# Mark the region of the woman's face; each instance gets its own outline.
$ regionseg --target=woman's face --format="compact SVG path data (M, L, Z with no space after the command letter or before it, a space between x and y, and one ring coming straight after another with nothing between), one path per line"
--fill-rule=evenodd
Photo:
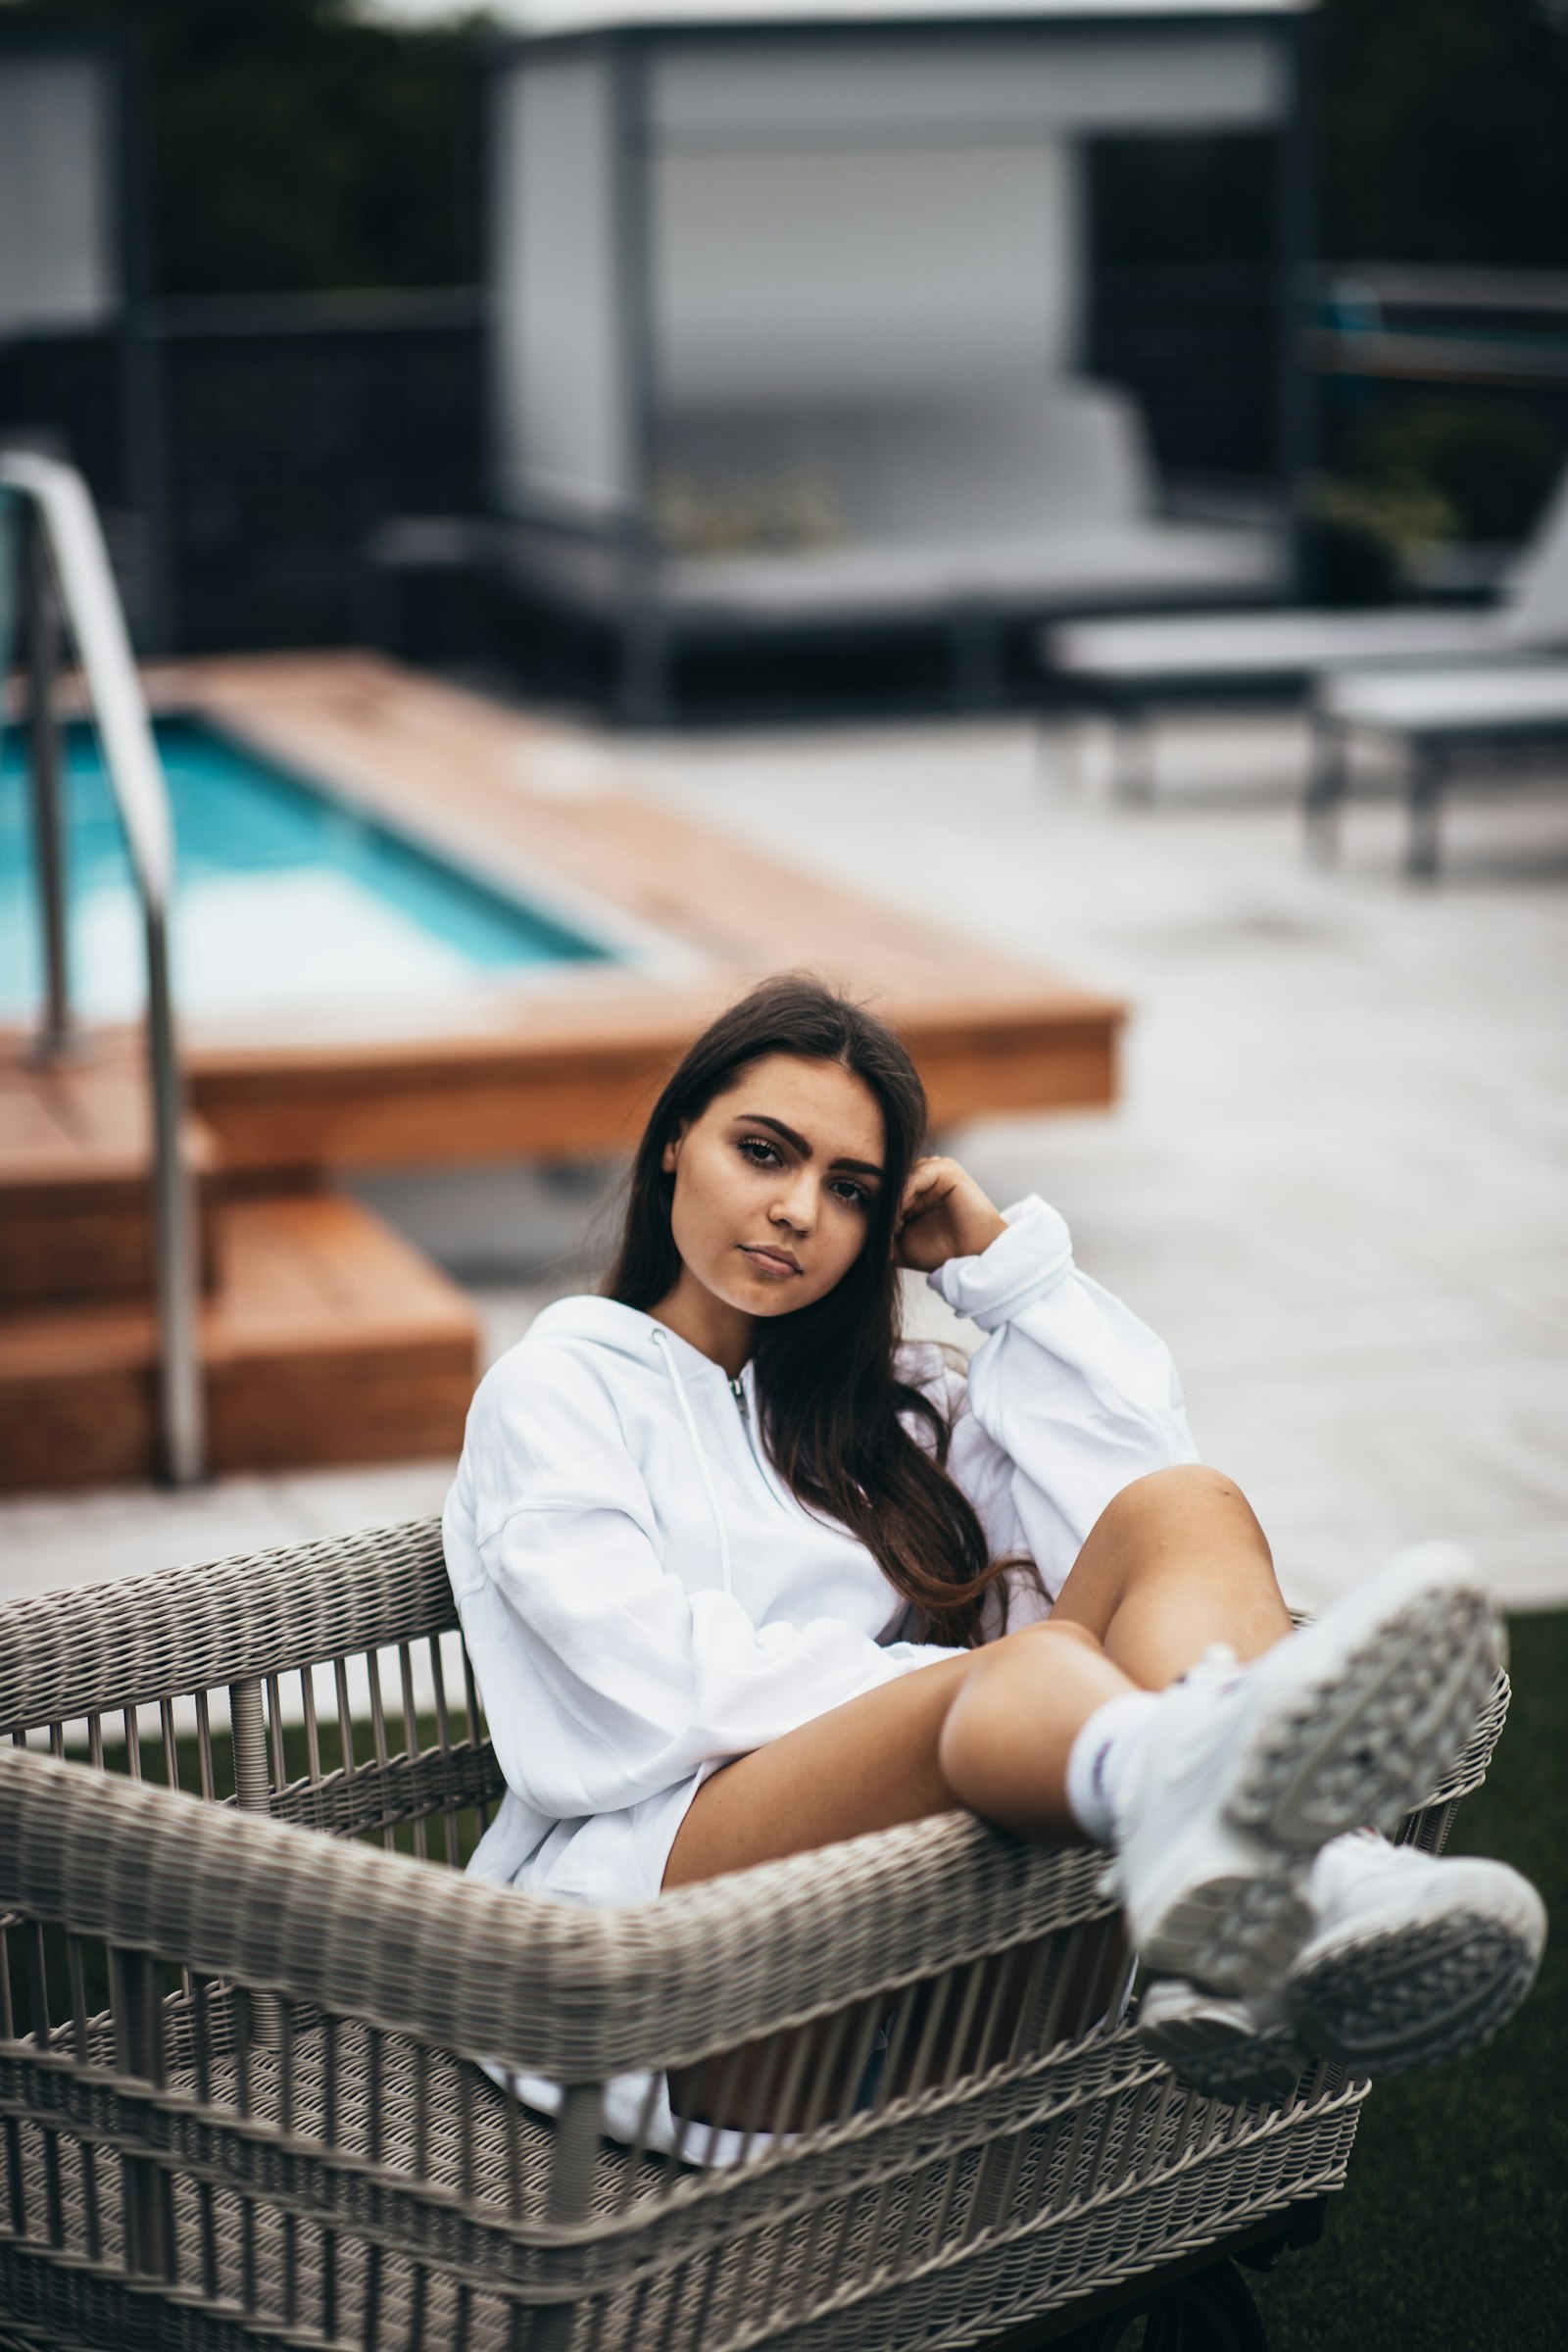
M753 1062L664 1151L662 1165L675 1179L671 1215L672 1235L685 1268L710 1294L750 1316L777 1316L810 1304L834 1289L864 1247L882 1175L884 1134L881 1108L864 1083L838 1064L775 1054Z

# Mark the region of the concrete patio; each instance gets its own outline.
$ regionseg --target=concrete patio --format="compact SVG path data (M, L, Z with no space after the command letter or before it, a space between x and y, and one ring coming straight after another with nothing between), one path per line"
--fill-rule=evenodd
M1105 796L1103 747L1090 731L1004 721L632 742L564 733L557 760L560 791L610 761L645 793L851 881L1134 1002L1118 1110L974 1126L946 1139L1001 1200L1040 1189L1069 1216L1082 1264L1164 1334L1182 1366L1200 1446L1241 1481L1265 1522L1292 1600L1316 1604L1402 1540L1444 1534L1471 1544L1503 1603L1529 1609L1568 1599L1568 820L1561 800L1522 786L1456 800L1446 818L1446 869L1437 888L1415 893L1401 880L1402 813L1378 801L1351 807L1339 868L1322 874L1303 862L1298 801L1304 745L1291 721L1183 721L1161 728L1153 806L1116 807ZM239 1479L179 1495L139 1489L24 1497L0 1505L0 1592L36 1591L437 1510L450 1462L363 1471ZM544 1301L587 1279L586 1234L606 1208L606 1171L380 1181L362 1188L474 1289L492 1353L513 1342Z

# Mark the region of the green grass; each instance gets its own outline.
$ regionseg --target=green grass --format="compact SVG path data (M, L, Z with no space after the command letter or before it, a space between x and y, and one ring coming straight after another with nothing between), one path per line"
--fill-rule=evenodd
M1363 2110L1345 2191L1330 2200L1322 2243L1283 2258L1277 2272L1251 2281L1275 2352L1548 2352L1568 2344L1568 1884L1563 1822L1568 1806L1568 1613L1518 1617L1511 1622L1513 1699L1489 1782L1459 1808L1449 1851L1493 1854L1525 1871L1543 1892L1554 1927L1540 1979L1528 2003L1489 2048L1458 2064L1376 2084Z

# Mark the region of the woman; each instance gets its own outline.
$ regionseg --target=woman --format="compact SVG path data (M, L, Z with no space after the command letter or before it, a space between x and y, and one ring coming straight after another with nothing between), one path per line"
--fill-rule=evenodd
M959 1805L1026 1838L1102 1844L1149 1983L1139 2030L1197 2084L1233 2097L1282 2090L1317 2055L1384 2071L1465 2049L1491 2033L1529 1988L1544 1932L1535 1890L1501 1864L1428 1859L1354 1831L1393 1828L1461 1746L1496 1670L1494 1615L1463 1557L1441 1545L1406 1554L1305 1634L1294 1635L1261 1528L1234 1483L1199 1463L1170 1356L1152 1333L1074 1266L1063 1219L1036 1198L1001 1213L952 1158L918 1157L927 1109L913 1062L882 1021L810 978L785 974L755 989L698 1038L656 1103L635 1161L620 1250L605 1293L552 1305L480 1386L445 1519L446 1560L509 1794L471 1864L479 1874L564 1900L619 1903ZM986 1335L963 1376L937 1348L900 1346L900 1268L914 1269Z

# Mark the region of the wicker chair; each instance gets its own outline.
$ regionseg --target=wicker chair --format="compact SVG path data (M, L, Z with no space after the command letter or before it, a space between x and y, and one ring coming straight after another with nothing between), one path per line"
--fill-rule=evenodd
M1283 2231L1343 2180L1364 2086L1321 2066L1283 2104L1225 2107L1187 2090L1139 2047L1121 2014L1128 1963L1092 1856L1036 1850L956 1815L870 1837L617 1912L567 1908L450 1875L501 1791L456 1623L434 1522L1 1605L0 1614L0 2336L81 2347L455 2346L546 2352L915 2347L1045 2340L1227 2248ZM664 2154L603 2135L603 2084L663 2073L680 2085L681 2141ZM1507 1704L1501 1680L1462 1759L1406 1831L1436 1848L1459 1795L1481 1780ZM561 2084L554 2120L495 2087L483 2062ZM732 2161L704 2162L722 2124Z

